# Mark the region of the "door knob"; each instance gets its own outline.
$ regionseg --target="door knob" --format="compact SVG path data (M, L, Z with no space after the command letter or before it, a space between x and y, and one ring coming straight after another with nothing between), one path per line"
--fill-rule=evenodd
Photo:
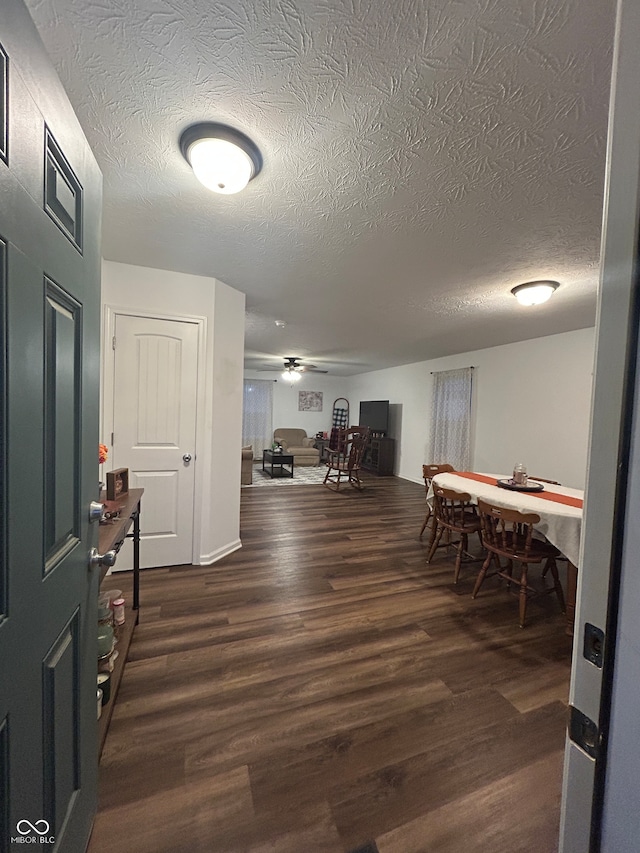
M185 463L189 463L192 459L192 458L191 454L187 453L183 455L183 460Z
M89 567L93 569L102 565L105 566L111 567L116 563L117 553L115 550L110 550L101 555L95 547L89 551Z
M97 501L91 501L89 508L89 522L99 521L101 519L104 507L103 508L103 504Z

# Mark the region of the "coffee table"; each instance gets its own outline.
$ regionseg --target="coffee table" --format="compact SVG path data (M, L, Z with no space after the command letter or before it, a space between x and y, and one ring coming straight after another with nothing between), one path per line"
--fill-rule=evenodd
M288 477L293 478L294 460L293 454L279 453L264 449L263 454L263 463L262 470L269 474L270 478L281 477ZM290 468L284 467L288 465Z

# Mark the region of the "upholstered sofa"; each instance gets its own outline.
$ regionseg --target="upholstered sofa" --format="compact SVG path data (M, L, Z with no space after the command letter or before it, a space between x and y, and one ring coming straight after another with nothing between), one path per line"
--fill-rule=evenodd
M294 459L294 466L318 466L319 462L319 450L313 446L315 439L307 437L306 430L300 429L290 428L292 429L280 428L274 431L274 441L278 442L287 454L293 455Z
M241 485L252 485L253 462L254 456L252 446L250 445L242 448L241 469Z

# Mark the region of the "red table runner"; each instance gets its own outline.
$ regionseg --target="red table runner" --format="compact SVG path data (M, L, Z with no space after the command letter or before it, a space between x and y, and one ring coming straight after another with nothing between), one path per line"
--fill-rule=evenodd
M526 492L534 497L552 501L579 508L583 508L583 500L572 496L563 495L545 490L540 492ZM458 476L484 483L497 486L497 479L489 476L472 472L450 472Z

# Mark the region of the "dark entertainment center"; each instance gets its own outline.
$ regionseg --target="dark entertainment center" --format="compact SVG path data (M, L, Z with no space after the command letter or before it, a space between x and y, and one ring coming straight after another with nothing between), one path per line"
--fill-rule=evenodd
M372 436L362 462L362 467L381 476L391 476L394 472L395 450L395 440L386 436L389 428L389 400L378 400L376 401L364 401L360 402L359 419L359 425L369 427Z

